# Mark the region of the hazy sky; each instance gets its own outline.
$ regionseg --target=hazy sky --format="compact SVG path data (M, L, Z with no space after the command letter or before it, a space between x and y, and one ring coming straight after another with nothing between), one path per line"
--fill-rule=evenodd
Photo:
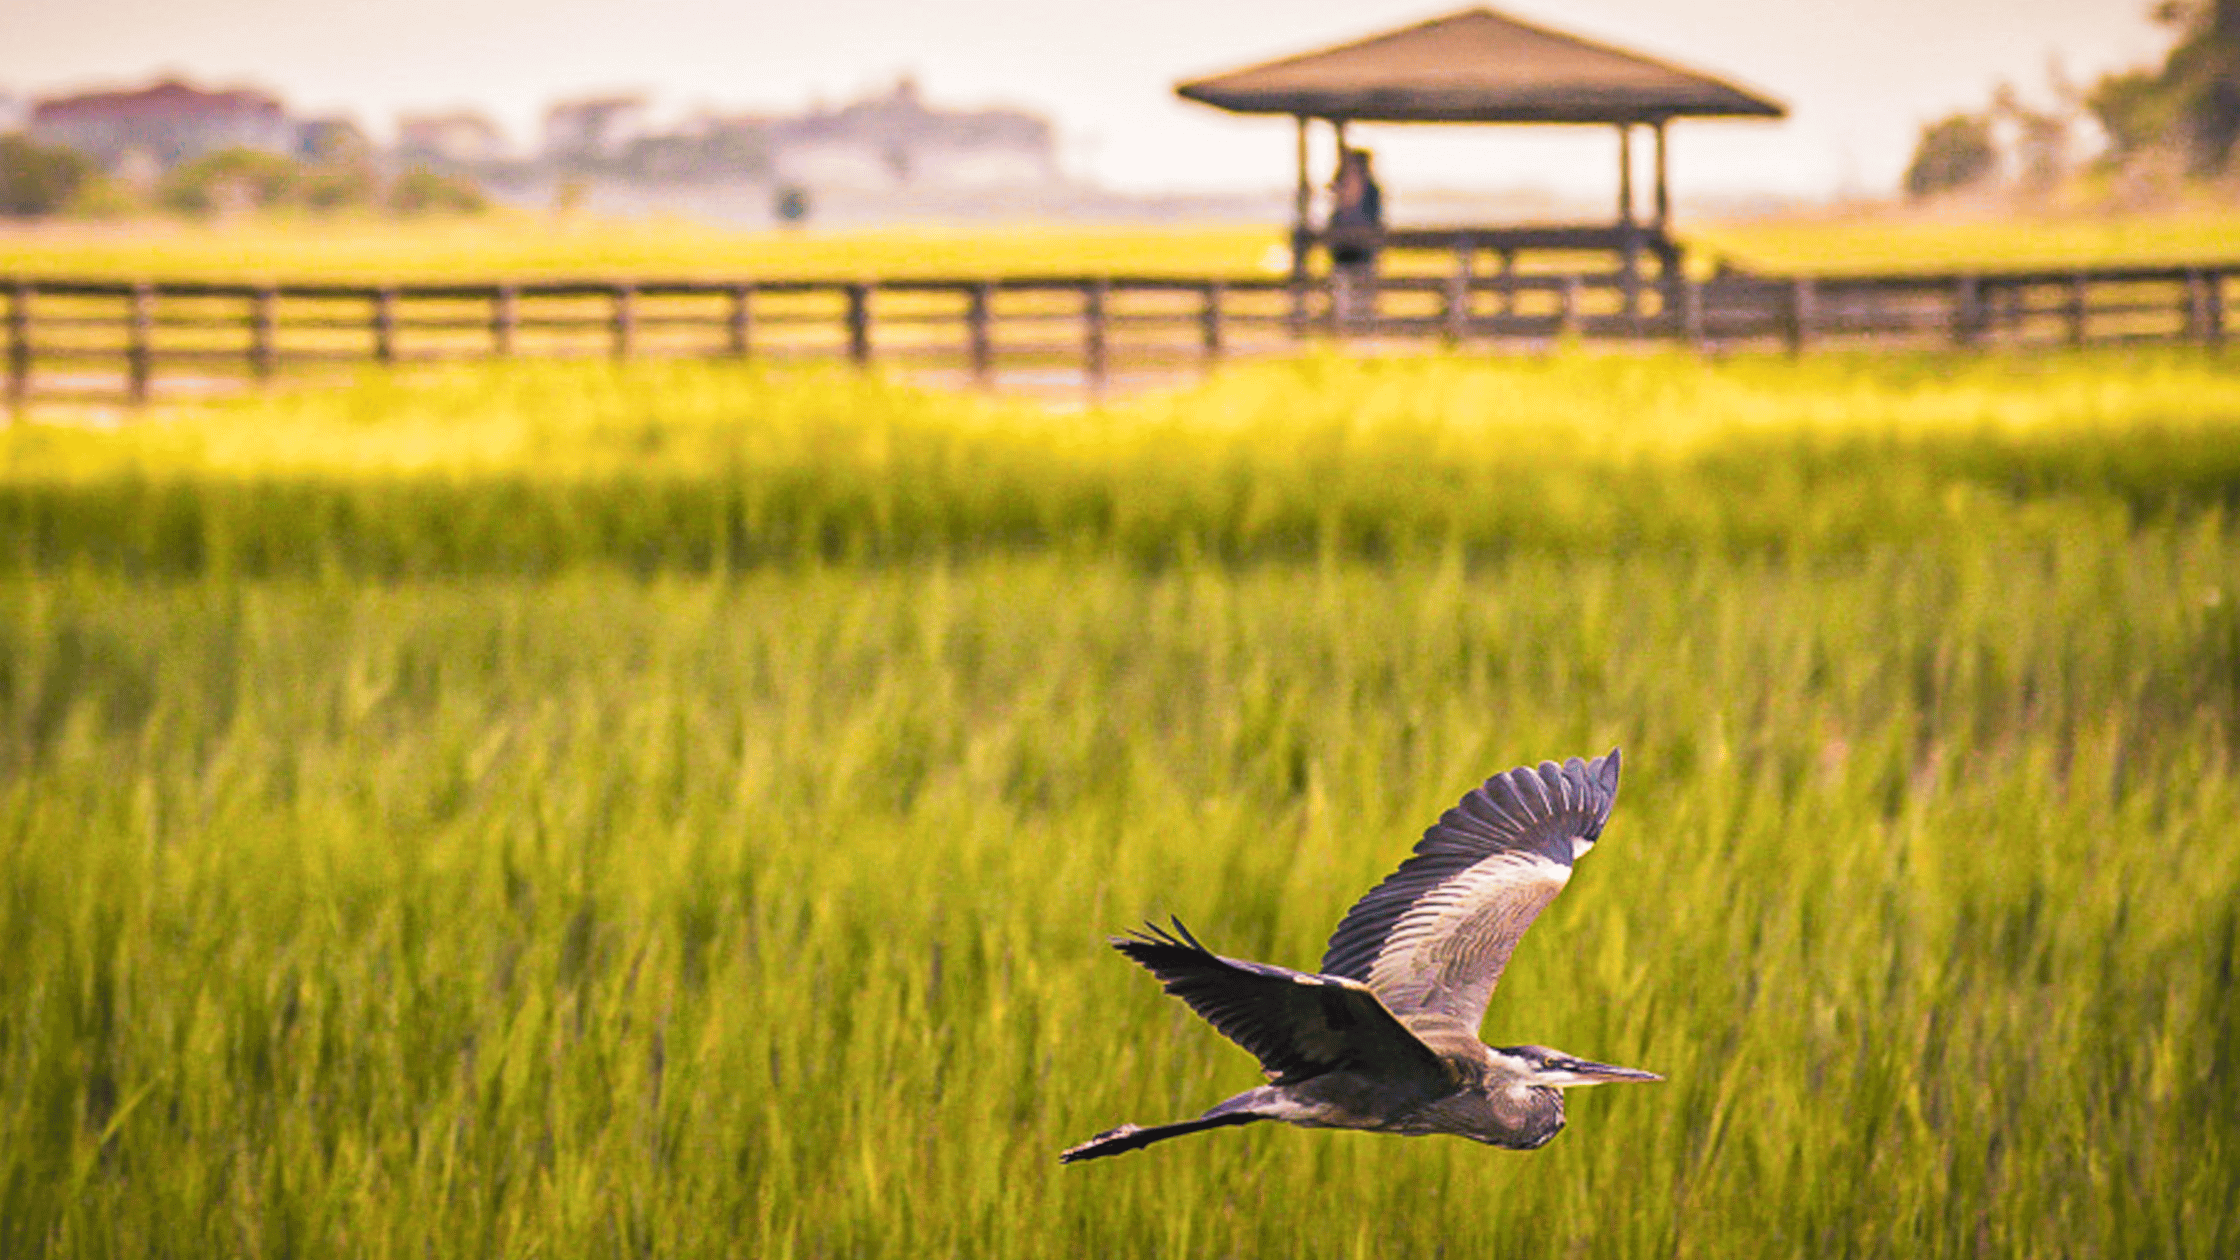
M212 84L255 83L276 91L300 111L346 111L382 135L399 109L464 106L486 109L520 142L532 141L543 106L554 97L596 89L644 90L668 113L701 105L788 111L817 98L836 104L911 71L934 103L1026 105L1056 121L1070 170L1136 190L1278 187L1289 183L1289 121L1231 116L1173 97L1174 81L1364 35L1461 7L1436 0L1140 0L1091 4L1046 0L322 0L0 0L0 90L23 95L136 82L166 70ZM1679 122L1672 133L1679 190L1803 194L1892 189L1922 121L1980 103L2002 77L2041 97L2054 59L2076 80L2155 58L2170 38L2145 17L2146 0L1511 0L1508 12L1720 74L1788 102L1786 122ZM1537 187L1576 194L1610 185L1613 145L1599 130L1365 127L1387 186Z

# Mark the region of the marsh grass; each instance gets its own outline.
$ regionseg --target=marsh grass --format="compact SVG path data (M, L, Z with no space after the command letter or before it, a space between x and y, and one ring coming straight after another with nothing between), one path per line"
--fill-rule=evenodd
M526 369L257 406L156 432L9 432L5 503L49 524L0 591L0 1254L486 1255L2231 1255L2240 1098L2240 856L2233 738L2240 719L2240 560L2231 523L2232 382L2215 358L1851 365L1563 360L1519 366L1310 362L1078 425L855 381ZM1310 966L1335 919L1467 785L1515 762L1617 746L1628 770L1607 838L1518 952L1485 1033L1664 1071L1667 1084L1578 1093L1567 1133L1528 1156L1443 1141L1244 1128L1064 1170L1054 1152L1109 1124L1184 1116L1255 1079L1250 1063L1102 945L1104 933L1175 912L1223 952ZM854 551L809 545L762 564L645 563L569 513L658 485L752 485L775 469L874 502ZM987 480L1046 514L1085 485L1149 497L1141 536L1091 521L1017 536L973 494ZM1311 511L1319 497L1430 524L1382 553ZM452 539L444 563L375 563L352 530ZM615 467L647 425L672 480L621 481ZM495 486L516 497L478 533L433 521ZM109 494L118 519L48 507L66 493ZM288 520L305 540L286 562L252 562Z
M1054 548L1157 565L1195 557L1237 562L1549 551L1592 553L1619 546L1853 556L2018 519L2057 531L2068 517L2114 511L2142 518L2240 505L2240 375L2217 355L2176 351L2010 357L1888 356L1729 359L1565 353L1539 360L1310 358L1238 369L1198 388L1076 416L940 393L838 371L789 374L705 363L496 365L418 376L367 375L355 389L273 395L120 431L37 424L0 429L0 569L100 568L143 574L555 574L588 564L634 572L723 572L772 563L850 563Z

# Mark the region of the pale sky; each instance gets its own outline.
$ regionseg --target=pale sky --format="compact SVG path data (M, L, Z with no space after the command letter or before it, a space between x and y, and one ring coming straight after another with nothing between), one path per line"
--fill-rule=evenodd
M298 112L347 112L381 136L401 109L479 107L527 145L549 100L593 90L642 90L670 115L700 106L789 112L817 99L836 104L912 72L935 105L1015 104L1042 111L1057 123L1068 170L1126 190L1259 190L1289 184L1289 120L1237 117L1175 98L1173 82L1369 34L1463 7L1440 0L1152 0L1091 4L1044 0L0 0L0 91L23 96L140 82L160 72L183 73L208 86L250 83L278 93ZM2146 19L2146 0L1513 0L1498 6L1518 16L1719 74L1789 103L1787 121L1678 122L1671 132L1678 192L1812 196L1893 190L1922 121L1982 104L2000 78L2041 99L2053 60L2075 81L2158 57L2170 36ZM1615 182L1609 129L1362 127L1386 185L1592 193Z

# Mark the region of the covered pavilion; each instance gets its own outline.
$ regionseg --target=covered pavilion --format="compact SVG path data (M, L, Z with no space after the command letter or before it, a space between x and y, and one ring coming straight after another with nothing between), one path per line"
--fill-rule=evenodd
M1349 122L1615 125L1620 139L1616 222L1609 224L1492 225L1379 230L1373 244L1390 249L1455 249L1465 275L1475 250L1492 248L1509 268L1519 251L1606 252L1618 258L1629 316L1638 312L1643 252L1657 256L1662 280L1677 277L1680 250L1671 236L1665 126L1681 117L1783 117L1784 105L1711 76L1477 7L1355 42L1178 84L1178 95L1233 112L1292 115L1296 121L1298 169L1292 235L1292 275L1304 283L1315 246L1329 247L1331 232L1317 231L1310 220L1314 195L1309 176L1309 123L1328 121L1342 153ZM1633 140L1635 127L1648 127L1654 141L1653 194L1645 223L1635 207Z

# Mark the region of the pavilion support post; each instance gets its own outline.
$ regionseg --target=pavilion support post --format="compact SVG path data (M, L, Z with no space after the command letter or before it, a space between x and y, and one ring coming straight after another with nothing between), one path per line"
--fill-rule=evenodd
M1343 337L1352 322L1364 318L1373 322L1376 302L1374 277L1358 274L1354 269L1337 267L1334 255L1329 255L1330 243L1326 238L1324 245L1330 263L1324 288L1329 309L1327 315L1332 337ZM1333 150L1331 170L1335 173L1343 171L1349 146L1346 118L1333 118L1331 122Z
M1633 167L1632 128L1630 123L1621 123L1617 128L1619 143L1619 179L1617 199L1618 220L1621 225L1630 226L1635 222L1635 200L1633 184Z
M1621 280L1625 317L1634 332L1638 333L1638 321L1641 307L1640 292L1642 242L1636 217L1633 177L1632 123L1623 123L1618 125L1619 145L1619 175L1618 206L1621 241Z
M1291 237L1290 324L1294 337L1303 333L1307 318L1307 282L1313 231L1309 223L1312 200L1312 189L1309 177L1309 118L1299 114L1296 118L1296 182L1294 192L1294 213Z
M1670 199L1668 179L1667 119L1660 119L1653 124L1654 147L1653 224L1660 234L1668 232L1670 217Z

